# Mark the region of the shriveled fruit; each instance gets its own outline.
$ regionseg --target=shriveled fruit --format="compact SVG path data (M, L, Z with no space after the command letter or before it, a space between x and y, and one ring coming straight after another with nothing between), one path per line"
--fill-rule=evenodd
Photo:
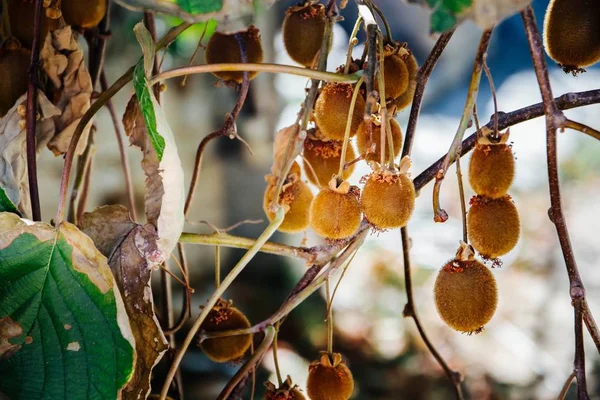
M292 176L284 186L280 195L280 205L289 209L286 213L283 221L278 230L287 233L293 233L300 232L308 228L309 222L309 213L310 205L313 199L313 195L309 187L302 181L297 178ZM269 184L266 189L263 202L263 208L269 220L273 220L275 214L269 210L269 208L275 194L276 186L276 180L268 177Z
M11 109L20 96L27 92L28 78L28 72L31 56L31 51L20 47L15 42L16 48L6 43L0 51L0 117L3 117L9 109Z
M359 201L358 187L351 187L347 181L342 182L338 187L335 178L331 180L329 188L323 188L315 197L310 208L310 225L317 234L328 239L340 239L350 237L357 231L360 226L361 218L361 209Z
M470 202L471 206L467 215L468 231L469 239L472 245L480 254L486 258L493 259L506 254L514 248L518 241L520 233L520 222L518 212L510 196L506 195L497 199L492 199L482 196L476 196L472 197Z
M320 187L327 187L327 186L333 175L337 174L341 157L342 145L342 141L323 141L310 136L305 140L303 154L305 161L305 169L308 180L312 183ZM347 162L354 160L356 156L355 152L350 142L347 148L345 160ZM344 170L342 179L348 179L351 175L354 169L354 165L350 165L347 169Z
M11 31L12 36L18 39L21 44L25 47L31 49L33 42L33 33L35 5L35 1L19 0L10 0L8 6L8 13ZM45 39L49 31L60 28L60 20L48 18L44 12L42 12L40 28L40 48L42 47Z
M266 382L264 386L268 389L265 394L265 400L305 400L306 398L298 386L293 384L290 376L287 376L287 379L283 382L279 388L276 388L274 384L270 382Z
M434 288L434 294L437 311L446 324L458 331L467 333L480 332L491 319L495 312L497 304L497 290L496 281L490 270L480 262L471 257L467 260L453 259L444 265L437 276Z
M317 126L322 135L327 138L333 140L343 140L344 136L354 88L351 84L339 83L329 83L322 88L315 105L314 114ZM365 102L361 95L358 95L353 110L351 121L350 136L354 136L362 120L365 107Z
M478 143L473 150L469 166L469 181L472 188L477 194L493 198L498 198L505 195L513 182L515 165L512 150L510 146L502 143L496 144L484 144Z
M409 81L409 73L407 65L404 60L403 56L396 50L388 50L391 52L385 55L384 60L384 76L385 94L386 98L395 98L401 95L407 90ZM400 48L403 54L407 52L406 49Z
M307 383L307 392L311 400L346 400L350 398L354 390L354 380L351 372L342 359L340 353L335 353L331 354L323 353L320 359L312 362L309 367L309 371Z
M359 126L357 133L357 146L360 154L367 154L365 159L369 161L380 161L381 151L381 126L372 123L372 133L370 136L367 128L367 124L363 121ZM390 123L393 143L394 158L397 156L402 145L403 136L399 123L394 119L390 119ZM385 140L386 138L384 156L384 160L387 161L389 157L389 146L386 133ZM374 142L375 146L375 152L367 153Z
M247 334L245 335L239 335L213 338L204 340L198 344L207 357L216 362L226 362L238 360L244 355L251 345L253 335ZM201 329L209 333L221 332L223 331L249 328L251 324L243 313L229 303L223 300L219 300L211 310L202 324Z
M209 41L206 47L205 54L207 64L230 63L242 63L240 48L234 33L229 34L218 32L214 32ZM255 26L251 25L246 29L238 32L241 36L243 42L246 48L247 63L261 63L263 59L263 53L260 32ZM243 72L239 71L219 71L212 74L226 81L234 81L240 83L243 81ZM258 72L248 72L249 79L253 79Z
M66 23L69 25L87 29L97 26L104 17L107 10L107 5L106 0L88 0L84 1L80 0L61 0L61 11Z
M362 191L361 202L362 211L369 222L379 229L391 229L406 226L411 216L415 206L415 199L416 195L413 183L405 173L399 173L386 170L373 171L368 177Z
M292 6L287 9L282 28L284 46L287 52L294 61L307 67L311 67L321 47L323 39L326 22L324 7L322 4L313 4L309 1L301 5Z
M578 72L581 68L594 64L600 60L600 2L593 0L551 0L546 11L544 23L544 43L546 51L551 58L563 67L566 72Z

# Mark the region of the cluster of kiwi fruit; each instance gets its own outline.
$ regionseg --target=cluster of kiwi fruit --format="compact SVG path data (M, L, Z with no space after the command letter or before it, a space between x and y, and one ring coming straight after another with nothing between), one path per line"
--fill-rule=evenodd
M562 67L565 72L575 75L585 71L583 68L594 64L600 60L600 2L587 0L551 0L546 11L544 23L544 44L547 54Z
M520 221L518 212L511 198L507 193L513 181L514 176L515 164L511 146L507 143L509 136L508 130L505 134L493 136L480 135L473 151L469 166L469 183L477 195L471 198L469 211L467 215L468 235L471 244L485 259L495 259L506 254L514 248L518 241L520 233Z

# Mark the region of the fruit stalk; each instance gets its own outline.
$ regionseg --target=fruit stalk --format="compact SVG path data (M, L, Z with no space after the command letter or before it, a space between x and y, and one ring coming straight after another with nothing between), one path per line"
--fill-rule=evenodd
M358 41L356 37L359 29L363 21L361 16L359 15L356 20L355 24L350 36L347 53L345 66L344 69L344 75L348 74L350 65L352 61L352 52L354 47Z

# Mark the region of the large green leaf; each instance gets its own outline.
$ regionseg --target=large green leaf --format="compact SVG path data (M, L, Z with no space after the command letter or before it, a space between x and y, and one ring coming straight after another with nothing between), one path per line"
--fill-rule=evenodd
M428 5L432 9L431 22L431 32L443 32L452 28L456 25L458 16L472 6L473 0L427 0Z
M9 212L19 214L19 213L16 207L13 203L8 197L6 193L2 187L0 187L0 212Z
M90 239L70 223L63 223L58 228L42 223L28 225L13 214L0 212L0 312L0 392L12 399L115 399L133 374L134 342L124 306L105 258L94 246Z
M178 4L180 8L187 12L191 14L202 14L216 12L220 11L223 7L223 0L175 0L175 3Z

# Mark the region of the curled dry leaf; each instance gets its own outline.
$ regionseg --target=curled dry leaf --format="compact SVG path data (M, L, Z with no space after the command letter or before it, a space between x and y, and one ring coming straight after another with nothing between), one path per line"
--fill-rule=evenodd
M295 124L290 126L283 128L276 133L274 141L273 150L273 163L271 171L274 176L280 176L282 170L285 164L288 147L291 137L296 134L299 128L299 125ZM293 148L290 153L293 158Z
M150 381L152 369L160 360L169 347L155 314L150 279L155 266L152 261L155 257L154 253L158 252L157 245L157 235L155 227L150 224L143 226L135 224L130 218L128 210L124 207L116 205L101 207L93 212L84 214L81 221L81 228L94 242L100 251L106 256L123 298L136 344L136 361L133 378L122 390L122 399L144 399L150 393Z
M56 129L56 134L48 144L48 148L56 155L65 154L75 129L81 118L89 108L91 95L93 88L89 73L85 65L83 52L78 43L70 26L54 31L46 37L45 42L40 54L44 71L52 82L56 93L55 105L61 110L61 114L55 117ZM91 123L84 131L77 147L77 154L82 154L86 146Z
M530 4L532 0L473 0L472 9L470 13L471 18L484 30L490 29L506 18L507 18L518 12Z
M23 94L14 105L0 121L0 186L4 191L9 200L14 204L22 215L26 217L31 216L31 211L27 171L26 148L26 132L24 128L24 113L19 113L19 107L25 103L27 95ZM60 110L47 99L43 92L38 91L38 110L40 117L36 125L36 147L37 155L47 145L54 135L55 131L54 118L60 114Z

